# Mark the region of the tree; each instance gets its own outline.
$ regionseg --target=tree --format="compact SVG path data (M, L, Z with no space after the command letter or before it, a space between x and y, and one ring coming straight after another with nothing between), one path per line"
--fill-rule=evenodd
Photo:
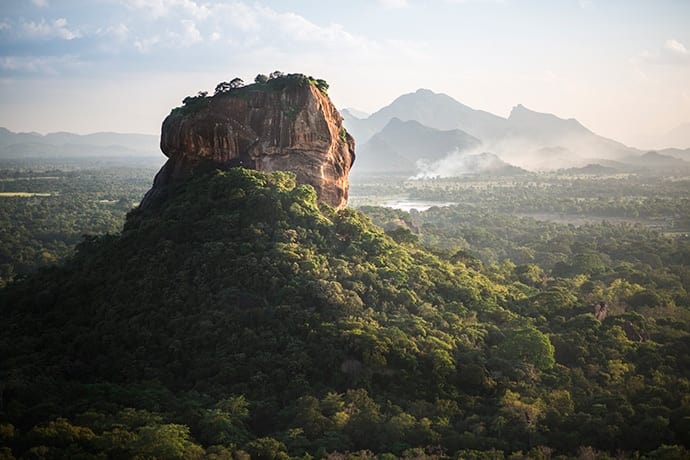
M628 300L628 304L633 308L652 307L657 307L663 303L662 299L657 292L650 290L645 290L636 293L631 296Z
M538 431L539 423L544 416L545 409L543 401L540 399L523 398L519 393L507 389L501 400L501 405L500 412L511 426L511 429L516 431L516 438L521 437L520 430L526 432L528 436L528 445L533 445L533 435ZM500 421L497 418L493 423L498 426Z
M259 74L255 77L254 82L260 84L266 83L269 79L269 77L264 74Z
M275 70L269 74L269 79L275 79L280 78L284 76L283 72L279 71L280 70Z
M534 264L518 265L514 271L520 282L529 286L538 287L544 286L547 278L547 276L543 270L538 266Z
M283 460L289 458L285 444L271 437L263 437L254 440L247 444L247 449L253 458L261 460Z
M231 84L232 83L226 82L221 82L216 86L214 94L216 94L216 95L225 93L231 90L232 89Z
M199 91L196 96L188 96L183 99L183 104L188 107L194 107L202 105L207 102L206 98L209 92L203 91Z
M212 409L210 410L204 410L198 423L199 431L199 438L201 441L211 445L216 444L228 445L234 443L240 443L245 442L251 437L241 421L235 418L232 414L221 409Z
M534 365L537 369L544 370L552 368L555 363L554 354L555 350L548 337L534 327L527 327L510 332L500 348L500 351L504 358Z
M59 418L50 422L43 426L37 426L33 428L29 434L29 438L37 445L41 444L51 446L66 447L71 444L88 442L93 440L96 436L90 428L74 425L65 418Z
M321 79L316 79L315 82L316 87L323 93L326 94L329 87L329 85L325 80Z
M221 82L216 86L215 90L215 94L222 94L241 87L244 86L244 82L241 78L237 77L228 82Z
M582 254L577 254L573 257L571 269L573 275L578 274L597 275L603 273L606 269L606 265L599 254L595 253L586 253Z
M157 458L178 459L184 459L201 458L203 454L203 449L192 441L188 427L184 425L174 424L163 424L165 425L144 426L139 431L139 438L136 445L139 452L144 455Z

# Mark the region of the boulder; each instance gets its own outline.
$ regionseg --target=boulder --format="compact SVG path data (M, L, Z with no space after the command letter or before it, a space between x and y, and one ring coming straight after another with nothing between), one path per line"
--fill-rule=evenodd
M312 79L299 74L293 74L219 93L211 97L203 95L185 98L185 105L174 109L163 122L160 145L163 152L169 159L156 176L153 187L142 200L141 208L153 207L170 192L171 186L212 168L226 169L238 166L267 172L288 171L295 173L297 182L313 186L320 201L338 209L346 206L349 186L349 172L355 159L354 140L343 127L342 118L323 89L319 88Z

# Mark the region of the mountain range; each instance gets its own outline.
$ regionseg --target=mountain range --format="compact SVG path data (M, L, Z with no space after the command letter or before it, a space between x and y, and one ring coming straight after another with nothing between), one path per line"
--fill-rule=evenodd
M444 94L436 93L427 89L420 89L413 93L402 95L386 106L363 119L355 116L356 111L349 109L342 112L346 127L358 142L358 160L353 169L353 174L382 173L399 173L416 174L431 170L442 176L464 173L485 173L487 170L467 170L466 165L485 162L467 162L465 156L490 153L500 161L529 170L553 170L567 168L581 168L587 165L616 162L616 171L663 170L672 164L674 168L690 169L690 149L664 149L645 159L640 159L646 152L596 134L574 119L564 119L552 114L533 111L522 105L517 105L506 118L469 107Z
M82 135L65 132L59 132L43 135L35 132L23 133L17 133L0 127L0 158L53 157L57 156L78 157L135 156L160 156L159 137L155 135L124 133L104 132Z
M690 171L690 123L682 124L670 131L664 139L673 147L652 152L635 148L597 134L574 119L563 119L553 114L536 112L522 105L515 106L507 118L467 106L447 95L426 89L420 89L412 93L401 95L388 105L371 114L349 108L340 110L347 131L355 138L357 145L357 159L352 170L352 176L379 174L411 176L455 176L465 174L521 174L526 171L561 170L577 171L590 165L598 165L612 172L654 172L667 174ZM0 127L0 158L109 157L127 157L160 156L159 138L154 135L104 132L84 135L62 132L43 135L35 132L18 133Z

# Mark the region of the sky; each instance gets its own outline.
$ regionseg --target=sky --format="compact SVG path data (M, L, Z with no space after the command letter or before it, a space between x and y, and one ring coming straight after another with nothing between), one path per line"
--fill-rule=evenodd
M446 94L471 107L506 116L516 104L564 118L575 118L597 133L637 147L656 148L659 136L690 120L690 0L232 0L0 0L0 125L14 131L90 133L100 131L159 133L162 120L184 97L203 90L212 92L218 82L239 77L250 83L256 74L280 70L287 73L302 73L327 80L335 106L373 112L401 95L423 87Z

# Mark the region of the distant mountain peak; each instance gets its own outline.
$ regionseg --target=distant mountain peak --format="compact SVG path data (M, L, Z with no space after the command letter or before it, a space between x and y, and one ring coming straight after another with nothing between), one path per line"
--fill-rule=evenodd
M367 142L361 145L358 151L357 170L366 172L387 173L414 174L418 172L417 161L435 162L453 152L464 151L477 148L481 143L478 139L459 129L440 130L425 125L416 120L404 120L395 116L390 118L385 126Z
M403 94L397 97L388 107L394 106L397 104L410 104L414 105L434 103L449 104L463 107L465 109L471 109L445 93L441 93L425 88L420 88L412 92Z
M361 110L352 107L348 107L340 110L341 115L343 118L347 118L366 119L370 114Z
M468 107L445 93L435 92L432 90L425 88L419 88L413 93L408 93L401 96L397 99L406 98L416 100L428 101L429 100L438 101L442 101L448 103L456 104L469 109Z
M347 128L353 132L354 136L360 143L364 143L386 126L391 119L396 117L402 120L416 120L424 126L440 130L447 130L460 129L477 138L488 137L494 137L504 129L505 119L481 110L476 110L463 104L446 94L438 93L426 88L420 88L413 92L401 95L387 106L374 113L365 120L348 120Z
M546 128L557 128L562 130L564 128L577 130L583 132L591 133L591 131L584 126L577 120L573 118L565 119L557 116L551 113L533 111L522 104L517 104L512 110L507 120L514 125L535 124L539 124Z
M513 107L509 116L509 120L513 120L519 117L531 116L532 117L546 117L554 119L563 120L565 119L560 118L553 114L545 112L538 112L530 109L522 104L518 104Z

